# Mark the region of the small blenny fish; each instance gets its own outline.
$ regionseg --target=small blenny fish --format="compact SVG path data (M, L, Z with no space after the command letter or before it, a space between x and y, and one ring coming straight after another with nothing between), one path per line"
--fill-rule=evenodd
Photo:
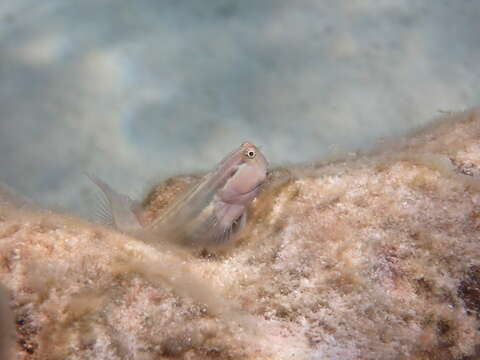
M222 159L215 169L205 175L192 189L181 196L161 215L148 224L142 225L139 220L140 205L130 198L115 191L97 177L90 175L91 180L99 186L106 196L110 207L108 215L112 219L111 223L121 231L142 237L164 237L175 242L188 245L203 247L213 247L226 244L244 227L247 221L247 207L257 195L267 178L268 162L256 146L249 142L244 142L236 149Z

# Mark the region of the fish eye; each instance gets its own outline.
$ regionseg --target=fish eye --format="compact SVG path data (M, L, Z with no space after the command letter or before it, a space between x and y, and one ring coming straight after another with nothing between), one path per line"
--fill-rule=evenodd
M247 149L245 152L245 154L248 158L253 159L256 155L256 153L254 149Z

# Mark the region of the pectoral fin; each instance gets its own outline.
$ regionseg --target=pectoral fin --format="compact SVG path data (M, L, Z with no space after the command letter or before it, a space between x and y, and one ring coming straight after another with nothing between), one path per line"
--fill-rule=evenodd
M220 245L225 244L231 240L233 236L239 232L243 228L246 223L246 210L244 206L235 204L231 204L220 201L218 201L215 205L210 217L210 223L207 223L208 235L208 242L214 245Z
M214 204L207 207L194 219L187 220L179 218L174 220L163 228L167 237L185 245L208 248L224 245L230 242L232 238L246 223L246 215L244 206L219 201Z

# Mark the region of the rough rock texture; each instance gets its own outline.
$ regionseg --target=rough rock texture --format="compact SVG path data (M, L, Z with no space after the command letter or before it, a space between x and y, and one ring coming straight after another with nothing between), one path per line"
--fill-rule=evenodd
M390 145L369 155L354 155L316 165L273 170L267 186L252 206L249 225L234 247L215 254L195 253L173 247L164 238L150 244L68 216L36 211L4 201L0 211L0 281L11 295L9 303L16 327L16 354L18 359L448 359L474 360L480 357L480 129L480 110L474 110L437 120L436 126L421 132L400 144ZM149 219L176 197L195 178L181 177L165 183L154 189L145 203L145 218Z

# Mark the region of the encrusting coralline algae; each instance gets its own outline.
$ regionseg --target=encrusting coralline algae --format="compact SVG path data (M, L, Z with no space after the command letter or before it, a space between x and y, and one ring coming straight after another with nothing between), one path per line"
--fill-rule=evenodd
M366 155L337 160L311 166L300 166L273 170L268 183L251 206L247 225L235 246L222 253L205 256L164 245L154 246L111 230L68 216L36 211L4 201L0 207L0 280L10 297L9 306L13 314L16 331L16 358L23 359L453 359L472 360L480 357L480 293L480 109L475 109L438 120L435 125L400 143ZM155 188L145 202L144 216L151 219L191 183L190 176L171 179Z

